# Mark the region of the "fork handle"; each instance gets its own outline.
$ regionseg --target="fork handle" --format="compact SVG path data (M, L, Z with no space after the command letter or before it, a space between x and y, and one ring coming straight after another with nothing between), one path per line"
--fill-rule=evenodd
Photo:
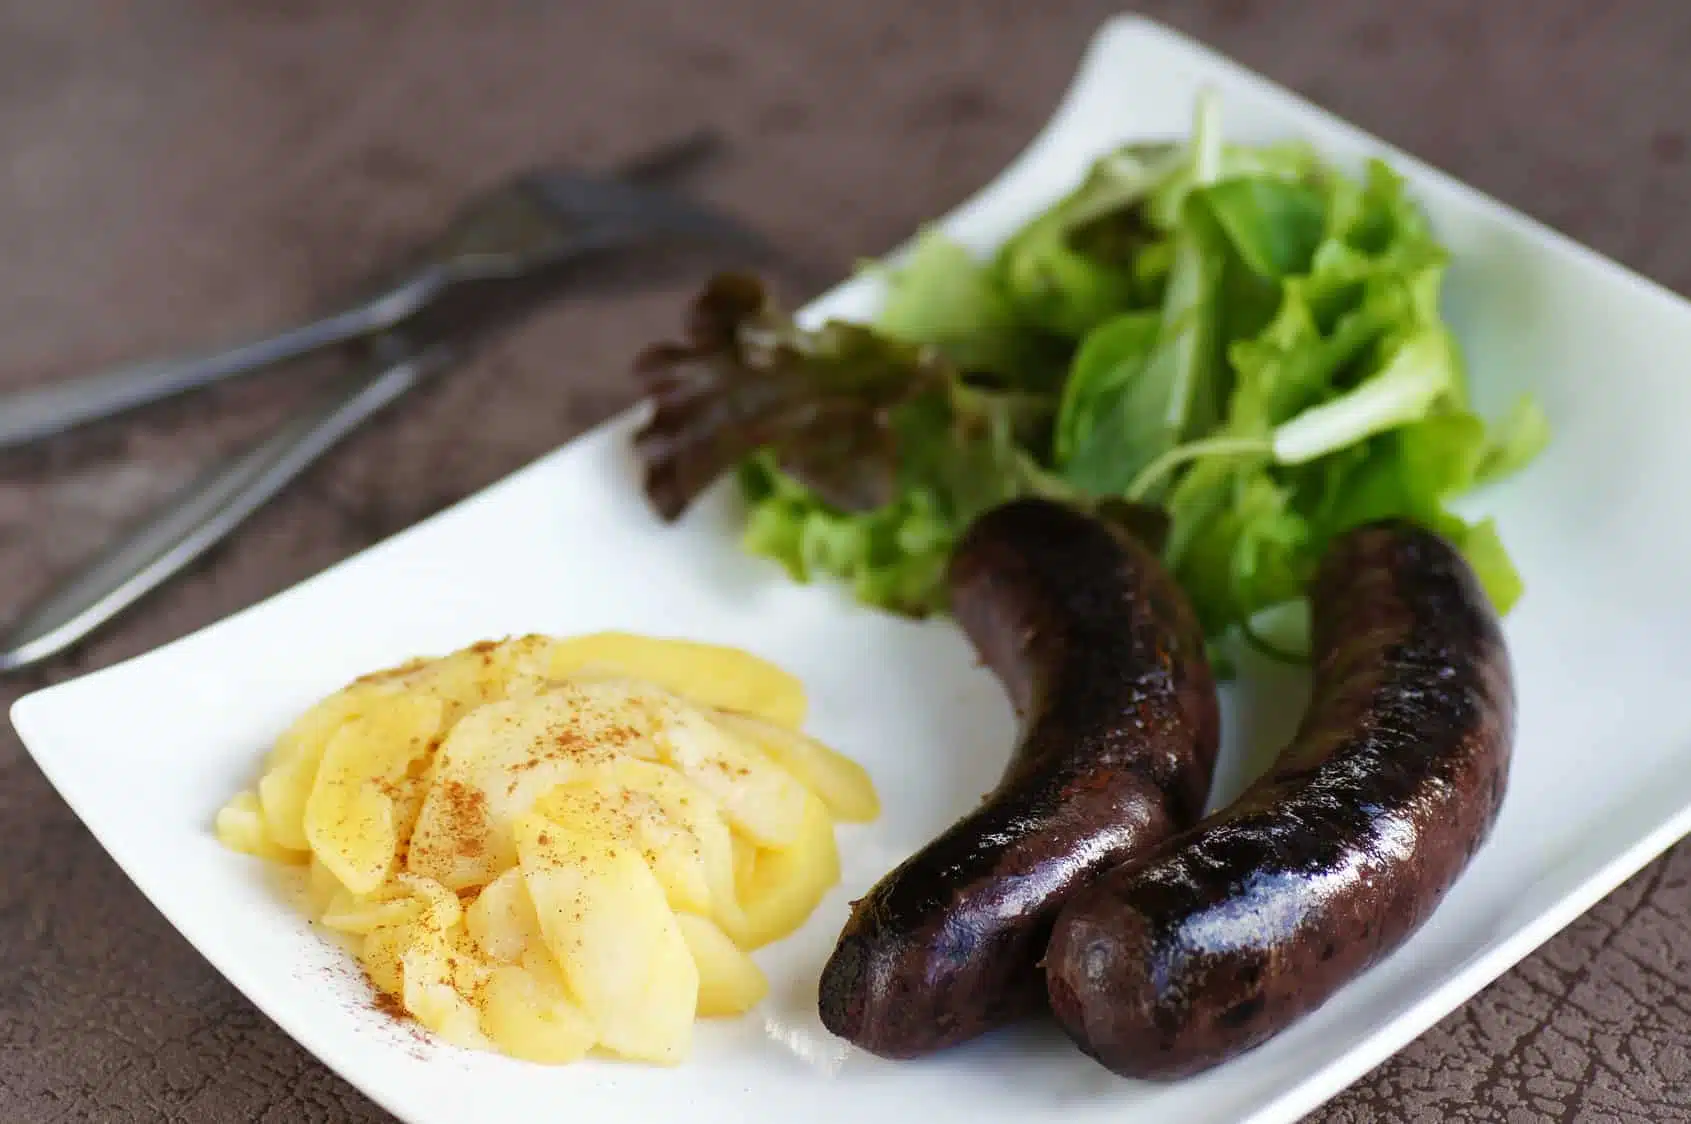
M319 403L294 418L261 443L219 465L186 487L146 520L118 538L101 556L25 613L0 640L0 672L22 668L63 651L173 577L218 543L347 435L449 360L447 352L437 347L378 369L375 374L364 369L329 391Z
M368 333L372 326L372 307L364 306L332 315L263 339L207 354L127 365L50 384L43 387L0 395L0 449L18 446L233 376L249 373L334 345L347 343Z

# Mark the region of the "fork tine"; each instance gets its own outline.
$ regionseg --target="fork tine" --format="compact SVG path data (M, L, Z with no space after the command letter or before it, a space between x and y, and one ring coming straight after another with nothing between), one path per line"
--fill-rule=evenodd
M541 170L524 177L523 186L554 215L589 225L576 235L584 245L602 237L619 246L632 235L696 238L766 252L766 240L746 226L714 208L665 188L598 174Z

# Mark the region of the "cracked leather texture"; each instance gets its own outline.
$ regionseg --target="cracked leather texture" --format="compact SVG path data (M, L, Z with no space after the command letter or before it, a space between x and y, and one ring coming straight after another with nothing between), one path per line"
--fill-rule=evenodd
M600 162L708 120L731 133L736 154L702 189L831 273L891 245L989 180L1046 118L1109 3L684 0L434 1L0 0L0 385L22 386L105 363L241 334L298 315L434 224L464 194L539 156ZM1691 127L1691 7L1674 0L1600 5L1589 0L1215 2L1147 4L1146 10L1452 173L1677 289L1691 288L1691 175L1684 136ZM215 973L143 899L54 794L6 726L0 729L0 1122L366 1122L385 1115L278 1031ZM0 706L25 690L135 654L276 592L492 482L627 403L626 363L639 345L674 328L685 280L631 297L558 307L356 437L192 572L78 654L0 688ZM1491 987L1314 1115L1321 1122L1523 1121L1658 1122L1691 1118L1691 849L1680 848L1651 866ZM0 460L0 591L16 606L205 462L275 425L322 372L307 368L174 403Z

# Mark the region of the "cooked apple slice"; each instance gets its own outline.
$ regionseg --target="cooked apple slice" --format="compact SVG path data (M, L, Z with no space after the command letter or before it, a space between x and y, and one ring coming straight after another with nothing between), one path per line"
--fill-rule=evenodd
M650 705L656 717L656 740L663 758L721 804L728 822L762 846L779 847L793 842L801 828L807 791L793 776L716 725L707 712L673 695L653 695Z
M467 928L482 954L489 960L513 964L519 961L527 950L541 945L537 920L520 867L512 867L482 889L476 899L465 911Z
M214 824L214 831L220 841L232 849L258 857L289 864L304 864L310 857L309 852L286 848L277 843L268 830L258 795L253 790L244 790L231 799L217 814Z
M279 737L267 759L266 770L257 788L269 836L281 846L292 850L309 851L305 828L305 811L326 746L344 723L382 699L403 693L399 687L355 683L312 706Z
M797 678L765 660L735 648L685 640L643 636L617 632L604 632L554 641L549 656L548 674L557 679L571 678L584 672L625 677L649 682L702 705L758 715L770 721L796 728L802 724L806 709L805 689Z
M580 1059L595 1042L596 1034L592 1022L568 995L561 975L545 949L535 949L521 959L523 963L493 967L481 998L481 1031L503 1051L515 1057L544 1064L563 1064Z
M429 925L414 923L410 928L411 940L401 956L403 1006L419 1023L453 1044L475 1049L489 1049L492 1045L480 1029L480 1011L465 997L478 994L487 982L487 969L460 949L461 923L453 930L441 931Z
M730 733L742 738L763 752L824 800L836 819L857 823L871 822L880 815L879 799L868 773L861 765L802 732L750 715L719 712L713 717Z
M744 928L728 931L742 948L755 949L786 936L803 924L826 894L840 879L840 864L832 820L820 798L806 792L805 815L798 837L788 848L760 849L746 889L740 897Z
M699 988L699 973L659 882L636 849L563 826L538 815L526 815L514 825L518 853L545 944L560 967L568 987L596 1029L598 1042L624 1057L666 1064L678 1064L689 1050Z
M485 884L516 861L510 825L545 793L626 756L651 757L657 752L652 736L652 718L625 685L564 683L536 696L491 703L470 713L452 729L435 762L430 788L409 842L408 868L456 889Z
M741 1014L756 1006L769 993L768 981L758 965L715 924L704 917L682 913L676 918L699 972L698 1015L702 1017L729 1016Z
M434 750L444 708L437 698L403 693L387 699L343 723L327 742L304 812L305 836L312 850L349 891L359 895L374 890L392 873L402 827L395 799L407 785L409 768Z
M519 671L550 649L552 641L545 636L529 635L498 641L485 641L393 673L393 678L407 689L439 697L447 707L445 722L448 730L466 714L484 705L506 699L514 680L520 677Z

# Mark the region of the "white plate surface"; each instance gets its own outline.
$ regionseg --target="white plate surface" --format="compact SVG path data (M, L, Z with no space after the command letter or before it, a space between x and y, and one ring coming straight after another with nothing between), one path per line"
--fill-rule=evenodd
M1119 1081L1071 1049L1049 1025L1028 1026L924 1062L892 1064L849 1050L822 1030L814 1011L815 979L854 896L964 810L993 782L1013 738L1010 709L951 624L915 624L859 609L835 589L798 587L737 550L734 508L721 489L679 528L661 527L642 504L622 418L462 504L290 591L149 655L22 699L12 719L47 776L149 898L251 1000L324 1061L410 1124L478 1124L487 1120L862 1121L1288 1121L1316 1106L1473 994L1691 828L1691 712L1680 693L1690 680L1691 444L1691 306L1166 30L1130 19L1102 30L1054 122L1002 178L944 222L966 244L985 250L1075 181L1092 158L1118 141L1184 134L1199 87L1219 89L1228 135L1253 142L1301 135L1346 164L1383 154L1408 176L1454 256L1447 308L1468 353L1481 407L1495 409L1529 386L1549 410L1557 439L1538 465L1474 505L1496 515L1529 585L1507 628L1519 675L1522 717L1511 789L1497 832L1432 921L1396 954L1269 1046L1197 1079L1162 1086ZM704 1027L691 1063L670 1071L596 1061L554 1070L419 1041L373 1011L348 959L314 936L259 863L223 850L209 832L215 810L253 777L264 747L297 711L359 672L488 637L535 630L569 634L605 627L743 644L802 675L815 701L811 729L868 765L886 800L880 823L842 831L845 880L798 935L760 954L773 994L752 1017ZM1274 748L1301 702L1297 678L1249 667L1246 684L1226 698L1229 739L1217 796L1238 790L1246 754ZM810 315L863 315L875 306L873 285L854 281L808 310Z

